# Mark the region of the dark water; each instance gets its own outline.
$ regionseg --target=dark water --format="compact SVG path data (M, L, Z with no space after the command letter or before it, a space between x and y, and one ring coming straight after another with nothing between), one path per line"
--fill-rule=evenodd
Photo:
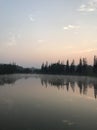
M97 92L97 79L95 78L80 77L64 76L32 75L7 75L3 76L0 76L0 130L97 130L97 98L96 100Z

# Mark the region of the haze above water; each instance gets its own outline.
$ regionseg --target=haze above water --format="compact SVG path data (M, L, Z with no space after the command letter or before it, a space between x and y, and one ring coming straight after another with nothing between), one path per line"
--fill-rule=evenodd
M97 128L97 98L96 100L97 92L97 80L96 78L84 77L80 77L74 76L76 77L68 76L62 76L42 75L7 75L3 76L0 76L0 130L66 130L96 130Z

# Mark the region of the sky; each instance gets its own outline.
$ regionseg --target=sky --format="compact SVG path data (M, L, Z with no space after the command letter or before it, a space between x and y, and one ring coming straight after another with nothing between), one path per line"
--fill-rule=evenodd
M48 61L49 63L56 62L59 60L65 63L68 58L71 62L74 58L76 63L78 63L79 59L83 57L87 58L88 64L93 64L93 56L97 54L97 0L0 0L0 63L9 63L16 62L16 63L25 67L40 67L43 62Z

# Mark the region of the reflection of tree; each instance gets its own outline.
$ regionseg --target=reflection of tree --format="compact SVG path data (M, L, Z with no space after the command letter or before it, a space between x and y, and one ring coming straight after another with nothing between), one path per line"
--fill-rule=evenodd
M97 98L97 84L94 83L94 97Z
M77 84L79 88L80 94L82 94L86 95L87 94L87 90L88 84L85 80L83 81L78 81Z
M66 84L66 88L68 92L69 90L69 81L67 79Z
M68 92L70 87L74 93L75 91L75 86L76 88L78 86L80 94L82 94L87 95L88 89L89 88L91 88L91 86L94 90L94 96L96 99L97 95L97 83L96 83L92 81L86 79L88 78L79 79L81 78L77 79L75 77L75 80L72 76L72 78L67 77L69 78L65 77L66 78L61 78L61 76L59 77L53 78L55 77L50 76L52 77L49 76L49 78L45 76L46 77L42 76L44 77L41 77L41 83L42 85L47 87L47 83L48 84L51 86L57 87L58 89L62 88L66 88L66 89ZM77 86L76 85L77 83Z
M63 87L64 85L64 80L62 79L54 79L56 80L50 79L41 79L41 83L44 87L45 84L46 88L49 83L51 86L55 86L59 89Z
M77 84L80 90L80 94L82 94L83 88L82 82L80 81L78 81Z
M75 92L75 83L76 82L72 81L70 83L71 89L72 87L73 92Z
M85 94L86 96L88 88L88 85L84 80L83 85L83 94Z
M26 78L25 79L29 78L29 76L19 74L15 74L13 75L0 75L0 84L1 86L7 84L13 84L18 80L22 78Z
M45 79L46 80L41 80L42 87L43 86L45 85L47 88L47 83L49 82Z
M4 78L6 77L1 77L0 80L0 85L9 84L14 84L17 79L13 78L8 78L10 77Z

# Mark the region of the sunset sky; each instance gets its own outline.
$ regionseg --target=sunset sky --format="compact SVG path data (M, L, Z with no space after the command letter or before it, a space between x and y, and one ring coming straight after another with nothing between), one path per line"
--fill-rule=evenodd
M82 57L86 57L88 59L88 63L91 64L93 63L93 56L97 54L97 0L0 0L0 63L6 63L15 62L20 65L25 66L31 67L32 66L36 67L40 67L42 63L43 62L48 61L49 63L58 61L59 60L63 61L65 62L68 58L71 62L74 58L77 64L78 63L78 59Z

